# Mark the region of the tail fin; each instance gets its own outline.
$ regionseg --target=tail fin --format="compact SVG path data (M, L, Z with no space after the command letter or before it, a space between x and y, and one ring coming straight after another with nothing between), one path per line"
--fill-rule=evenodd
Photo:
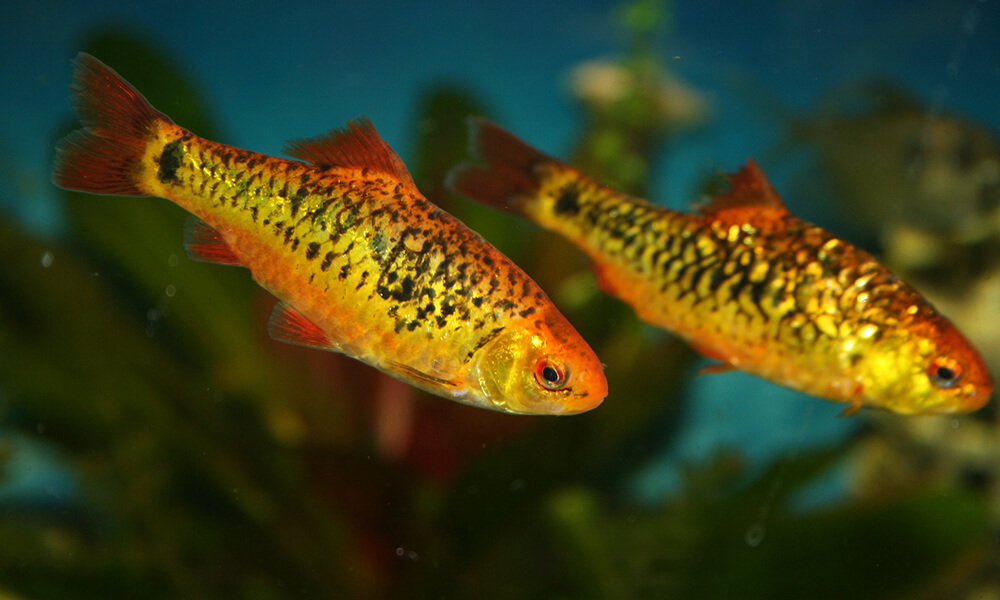
M140 93L113 70L96 58L86 53L80 53L75 60L71 89L74 108L84 128L70 133L57 144L52 177L53 183L61 188L92 193L140 196L145 194L137 185L137 167L158 122L172 123L169 118L154 109Z
M470 154L485 164L464 163L456 167L449 172L447 185L454 192L480 202L516 212L522 212L520 205L522 200L532 197L537 193L541 185L539 166L545 163L558 163L554 159L534 149L509 132L484 119L472 117L468 121L470 136Z

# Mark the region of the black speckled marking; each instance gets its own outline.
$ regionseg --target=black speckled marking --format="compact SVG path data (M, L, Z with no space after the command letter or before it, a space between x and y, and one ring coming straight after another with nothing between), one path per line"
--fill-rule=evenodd
M505 327L501 326L495 328L478 340L476 344L467 354L463 362L468 362L479 349L483 347L491 341L505 329Z
M312 242L307 245L306 253L305 255L308 260L312 260L317 256L320 246L320 244L316 242Z
M181 140L175 140L165 145L163 151L158 160L159 168L157 174L159 181L163 183L173 183L178 181L177 170L180 168L184 154L184 149Z
M579 191L574 184L565 188L557 200L554 207L556 214L560 215L573 216L579 213L580 209L579 198Z
M291 210L291 217L296 217L303 201L307 198L308 194L306 188L300 187L289 199Z
M396 300L403 302L409 301L413 295L414 283L412 278L408 275L401 281L400 289L393 295Z

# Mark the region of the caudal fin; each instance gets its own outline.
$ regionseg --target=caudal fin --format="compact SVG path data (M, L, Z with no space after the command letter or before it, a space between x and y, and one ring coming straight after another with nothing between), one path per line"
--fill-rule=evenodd
M480 202L516 212L523 212L522 201L535 196L540 189L541 183L539 167L547 163L556 163L556 160L534 149L509 132L484 119L472 117L468 121L470 140L470 154L483 164L465 163L453 168L448 176L447 186L454 192Z
M52 179L54 184L64 189L103 194L140 196L146 194L137 186L137 169L149 140L154 137L158 122L172 123L168 117L154 109L138 91L108 66L89 54L80 53L75 60L71 87L73 107L84 127L69 134L57 144Z

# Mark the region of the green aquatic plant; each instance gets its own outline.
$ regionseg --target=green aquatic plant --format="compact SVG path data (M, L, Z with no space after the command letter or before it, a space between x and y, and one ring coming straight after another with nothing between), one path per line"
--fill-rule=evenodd
M991 549L986 495L958 486L915 487L881 498L804 512L795 508L795 497L831 471L855 445L783 457L760 471L747 468L736 450L687 467L678 495L654 505L639 505L626 492L633 475L669 442L683 412L682 391L690 376L691 351L665 334L652 333L619 304L597 293L576 254L552 238L447 195L439 183L445 171L465 157L464 115L489 113L487 103L452 85L431 88L414 117L413 174L430 199L455 212L512 255L552 294L606 362L612 395L597 411L565 419L534 419L489 413L425 396L337 355L281 345L266 338L265 325L272 300L255 286L245 270L190 262L181 249L183 212L163 201L64 194L68 236L43 240L0 216L0 424L57 455L78 481L78 493L51 505L0 504L0 596L35 600L87 598L650 598L943 598L958 589ZM173 62L132 35L108 31L84 44L159 102L169 101L177 121L207 135L213 130L194 87ZM607 126L627 140L637 122L613 110L598 127L587 124L579 139L596 139ZM0 445L0 484L5 462L17 459L20 445ZM639 152L642 167L633 185L644 188L653 154ZM648 33L648 7L629 17ZM661 128L644 136L670 135Z

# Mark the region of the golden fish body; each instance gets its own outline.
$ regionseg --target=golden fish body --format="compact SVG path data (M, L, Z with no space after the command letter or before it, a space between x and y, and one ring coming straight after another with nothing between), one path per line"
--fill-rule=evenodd
M280 300L268 327L272 336L283 341L345 353L425 390L471 405L513 413L566 414L590 410L606 395L606 384L598 358L540 289L525 273L463 224L421 196L401 161L367 121L353 122L345 130L290 143L289 154L300 160L279 159L205 140L176 125L155 110L119 76L91 56L79 56L74 87L78 111L85 128L68 136L59 146L53 180L62 187L99 193L158 196L170 199L201 219L185 235L189 254L198 259L248 267L256 281Z
M993 382L981 358L961 334L913 289L893 275L869 254L790 214L753 162L730 179L731 191L702 208L701 214L676 212L604 187L575 170L536 151L494 125L479 121L473 124L474 150L487 164L461 167L450 180L456 192L513 210L575 242L593 261L601 287L631 305L642 320L673 331L706 356L803 392L850 404L846 412L855 412L864 404L907 414L966 411L982 407L992 392Z

